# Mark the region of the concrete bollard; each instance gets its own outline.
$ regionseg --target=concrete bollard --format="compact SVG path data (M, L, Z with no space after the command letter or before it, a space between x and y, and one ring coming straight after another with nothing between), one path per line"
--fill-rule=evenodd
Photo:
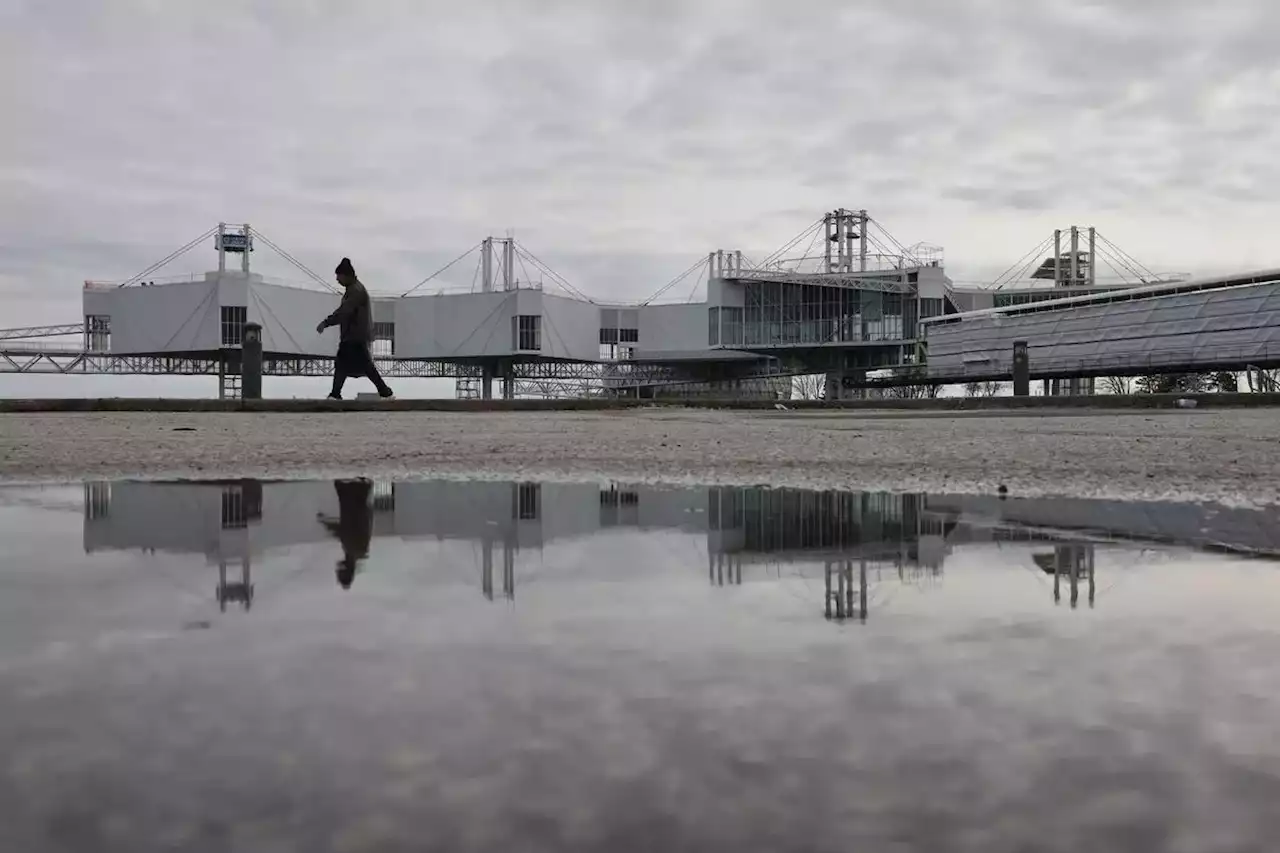
M244 400L262 400L262 371L263 365L262 326L256 323L246 323L243 328L242 341L242 360L241 395Z
M1013 345L1012 370L1013 378L1013 396L1030 396L1030 390L1028 345L1026 341L1015 341Z

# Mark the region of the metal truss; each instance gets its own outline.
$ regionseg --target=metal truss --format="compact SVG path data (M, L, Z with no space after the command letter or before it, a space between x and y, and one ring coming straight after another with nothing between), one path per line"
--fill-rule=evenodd
M570 387L589 394L622 387L689 383L783 375L789 372L778 361L762 361L736 370L737 364L711 361L682 365L636 362L515 362L512 366L513 378L531 393L540 393L544 389L554 396L564 396ZM239 350L178 355L130 355L88 352L77 348L0 344L0 373L72 375L199 375L220 376L239 373ZM481 379L484 371L479 363L397 358L375 360L381 372L389 378L426 378ZM333 357L267 356L263 360L263 375L277 377L322 377L332 374Z
M0 350L0 373L84 375L218 375L222 362L218 357L135 356L47 351Z
M578 399L590 397L605 396L607 392L601 384L585 380L517 380L515 384L515 397L520 398L559 399Z
M68 336L73 335L82 336L84 332L84 323L69 324L0 329L0 341L22 340L47 337Z

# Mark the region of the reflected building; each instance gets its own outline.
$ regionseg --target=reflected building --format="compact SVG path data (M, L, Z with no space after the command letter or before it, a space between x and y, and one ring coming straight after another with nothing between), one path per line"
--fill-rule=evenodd
M495 481L364 482L359 498L350 506L341 506L341 486L329 481L88 482L84 488L84 549L126 549L202 555L218 571L217 602L249 608L254 600L253 558L307 544L333 543L340 585L349 587L357 563L377 551L379 539L465 541L478 552L479 588L487 598L515 599L521 552L619 530L679 532L703 540L711 585L740 586L745 574L781 576L781 566L822 566L825 619L865 619L875 585L887 581L919 585L938 582L949 554L962 545L1019 542L1031 547L1030 566L1054 575L1056 601L1064 583L1074 605L1082 582L1094 604L1094 544L1112 541L1181 544L1257 553L1280 553L1280 521L1275 512L1186 505L1050 499L1001 499L978 496L871 493L720 486L696 488Z

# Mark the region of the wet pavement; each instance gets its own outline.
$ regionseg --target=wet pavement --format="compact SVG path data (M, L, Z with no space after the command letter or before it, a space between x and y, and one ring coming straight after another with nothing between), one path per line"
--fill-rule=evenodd
M710 487L673 489L605 484L471 482L235 481L0 487L0 851L745 850L1271 851L1280 823L1280 512L1195 505Z

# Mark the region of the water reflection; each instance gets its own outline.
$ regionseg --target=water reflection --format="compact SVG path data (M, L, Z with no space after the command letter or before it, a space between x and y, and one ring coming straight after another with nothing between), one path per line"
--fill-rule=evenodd
M336 519L321 512L317 512L317 517L328 531L340 540L343 557L337 562L336 576L339 586L345 589L350 589L356 573L358 562L368 557L373 531L373 508L371 504L372 482L364 479L338 480L333 483L340 514Z
M121 549L203 554L218 569L217 600L222 609L233 603L248 611L254 600L253 557L309 543L337 540L335 576L340 587L348 590L379 539L461 541L474 544L479 572L478 587L486 599L515 600L521 552L538 551L553 541L597 537L614 530L671 531L702 538L712 587L742 586L744 573L822 566L821 615L830 621L867 620L876 586L888 582L918 586L938 582L953 551L967 545L1014 543L1030 549L1028 570L1052 577L1052 601L1078 608L1082 592L1089 608L1098 600L1096 552L1099 547L1175 545L1267 556L1280 554L1280 520L1274 511L1181 504L824 491L738 487L668 488L570 483L437 481L384 482L359 479L329 482L263 481L93 482L84 485L84 550Z
M808 850L1271 850L1280 831L1280 631L1280 574L1271 563L1205 556L1188 548L1276 556L1278 513L1205 506L721 487L677 489L601 484L231 480L0 489L0 781L0 850Z
M1053 576L1053 595L1055 603L1061 602L1061 585L1065 577L1070 591L1070 605L1073 609L1078 606L1079 584L1082 579L1087 583L1089 607L1094 606L1096 593L1095 572L1095 549L1089 545L1071 544L1055 546L1051 552L1038 553L1031 555L1034 562L1046 573Z

